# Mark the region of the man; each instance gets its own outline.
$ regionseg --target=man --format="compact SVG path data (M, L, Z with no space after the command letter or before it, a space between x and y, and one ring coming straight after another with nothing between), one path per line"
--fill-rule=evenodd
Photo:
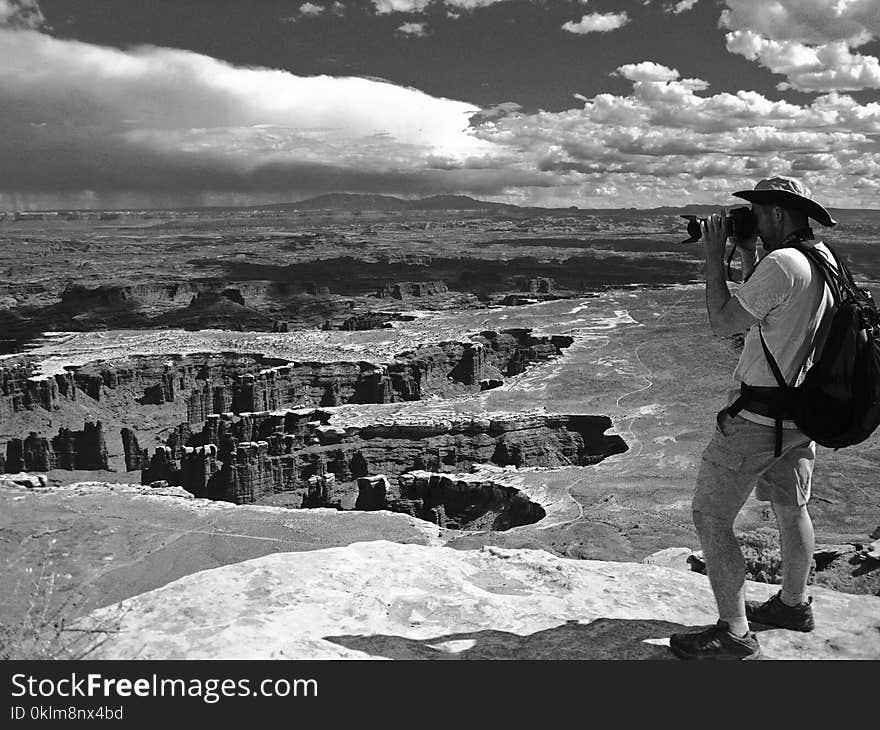
M814 627L811 602L806 593L815 542L808 506L816 444L785 419L773 397L781 392L762 345L762 338L788 384L797 384L812 363L824 336L823 316L834 302L821 274L795 246L814 246L833 263L833 257L823 244L814 242L809 217L828 227L836 224L826 209L812 199L810 191L799 181L786 176L759 181L754 190L733 193L752 203L758 234L747 241L733 238L742 258L744 284L731 296L725 274L724 251L728 233L724 216L713 215L701 224L706 263L706 300L710 324L717 336L728 336L748 329L743 350L733 376L740 386L730 406L718 413L715 435L704 451L698 472L692 509L719 615L718 624L702 632L674 634L669 643L675 655L685 659L751 659L761 656L757 637L749 629L750 622L808 632ZM733 530L734 520L754 488L758 499L771 502L779 530L783 569L782 590L764 604L744 600L745 564ZM757 266L757 235L766 253Z

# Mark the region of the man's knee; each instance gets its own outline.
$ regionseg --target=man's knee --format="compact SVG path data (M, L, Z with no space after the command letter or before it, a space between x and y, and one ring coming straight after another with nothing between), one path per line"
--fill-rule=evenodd
M809 515L806 504L802 505L783 504L773 501L772 506L778 525L782 527L798 524L805 519L809 519Z
M693 522L698 533L701 536L708 534L718 533L727 530L732 530L735 515L728 517L724 517L708 513L701 509L693 508L692 513Z

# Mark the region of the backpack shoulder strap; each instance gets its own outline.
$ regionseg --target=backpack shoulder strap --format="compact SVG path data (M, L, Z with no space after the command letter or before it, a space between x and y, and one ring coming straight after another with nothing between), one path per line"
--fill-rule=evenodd
M787 384L783 375L764 338L760 323L759 326L759 334L764 354L771 371L783 393L789 392L793 386ZM774 420L775 432L775 442L774 457L781 456L783 419L783 413L779 410L775 416Z
M770 369L780 387L786 389L790 387L786 381L781 371L764 338L761 326L759 325L759 336L766 359Z
M817 268L831 291L835 304L839 304L846 294L852 295L857 288L850 271L836 251L827 246L836 264L837 268L832 267L826 257L813 247L795 246L799 251Z
M834 259L837 266L837 271L849 284L854 290L857 286L851 273L843 258L839 255L837 251L828 244L824 244L831 254Z

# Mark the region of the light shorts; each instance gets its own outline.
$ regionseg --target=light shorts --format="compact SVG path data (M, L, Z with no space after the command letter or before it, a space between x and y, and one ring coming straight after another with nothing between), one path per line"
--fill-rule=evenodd
M731 417L723 410L718 414L714 436L704 450L698 472L693 502L693 510L720 518L733 520L754 489L757 500L792 506L806 505L810 497L812 474L816 451L815 443L799 430L785 429L782 433L782 454L775 458L775 428L752 422L739 416Z

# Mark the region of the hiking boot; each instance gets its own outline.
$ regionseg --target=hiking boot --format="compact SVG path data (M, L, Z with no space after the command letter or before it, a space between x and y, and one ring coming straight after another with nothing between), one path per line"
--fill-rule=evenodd
M746 601L746 616L749 622L797 631L808 632L814 630L814 620L811 605L812 597L800 605L791 607L781 601L781 591L763 603L756 601Z
M755 634L750 632L744 637L738 637L730 633L728 624L719 619L716 625L700 632L673 634L670 638L670 647L674 654L682 659L695 660L709 659L720 660L745 660L756 659L760 657L760 648Z

